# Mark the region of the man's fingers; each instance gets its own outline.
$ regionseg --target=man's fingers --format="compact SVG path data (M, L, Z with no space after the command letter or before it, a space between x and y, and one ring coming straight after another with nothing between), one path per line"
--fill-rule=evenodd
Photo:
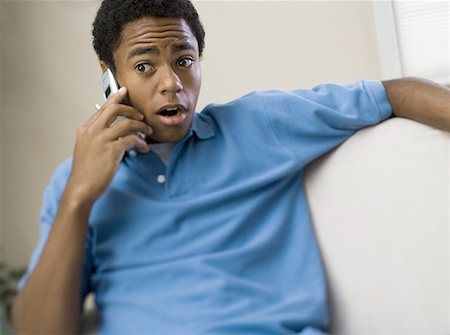
M117 104L122 102L125 98L127 94L127 88L125 87L121 87L116 93L109 97L105 105L108 103L113 103Z
M143 122L126 118L106 130L106 138L109 140L115 140L120 137L124 137L128 135L133 134L141 133L149 136L153 134L153 130L147 125Z
M109 105L119 104L123 103L122 102L125 98L127 94L127 90L126 87L121 87L116 93L109 97L105 103L101 106L98 104L94 104L95 108L98 112L93 115L98 115L102 114L106 110Z
M118 117L123 117L126 119L130 119L140 121L144 120L144 116L132 107L126 105L120 104L115 104L117 105L112 105L105 109L99 117L98 121L100 126L104 128L110 127Z
M149 146L143 138L136 134L130 134L126 136L118 138L116 143L119 145L121 150L124 151L130 150L132 148L136 147L140 152L145 153L149 151L150 150Z
M114 122L121 118L126 119L130 119L140 121L144 120L144 116L132 107L125 105L119 104L121 105L116 105L118 104L107 107L109 108L105 109L99 117L98 123L100 127L105 128L111 127L111 126L115 125Z
M144 116L132 107L124 104L123 101L127 95L127 90L125 87L121 87L118 92L111 96L99 110L96 114L96 118L98 118L99 125L104 128L108 127L116 120L118 116L122 116L128 118L136 120L143 120Z

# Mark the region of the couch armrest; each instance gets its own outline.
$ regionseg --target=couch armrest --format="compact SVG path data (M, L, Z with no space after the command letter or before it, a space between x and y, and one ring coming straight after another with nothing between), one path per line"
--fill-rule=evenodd
M311 164L306 171L305 184L312 217L327 275L332 316L330 333L350 335L391 334L401 335L450 334L449 283L449 266L450 142L449 134L406 119L392 118L376 126L361 130L338 148Z

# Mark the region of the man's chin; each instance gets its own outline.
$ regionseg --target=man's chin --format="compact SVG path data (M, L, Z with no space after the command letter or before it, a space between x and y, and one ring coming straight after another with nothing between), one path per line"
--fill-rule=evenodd
M193 117L193 113L186 113L182 123L176 124L171 124L167 121L168 125L163 124L157 120L151 123L146 123L153 129L153 133L150 137L147 136L147 144L164 143L177 143L185 137L189 130L190 125Z
M149 144L168 143L170 143L175 144L185 137L187 131L183 132L171 133L171 134L166 132L162 134L158 134L158 133L156 130L152 136L147 136L145 141Z

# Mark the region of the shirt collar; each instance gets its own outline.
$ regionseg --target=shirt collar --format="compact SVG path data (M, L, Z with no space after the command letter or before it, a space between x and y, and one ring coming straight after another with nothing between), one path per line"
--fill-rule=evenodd
M208 139L214 136L215 135L214 131L208 122L208 118L205 116L199 113L194 113L193 119L191 125L191 130L196 134L198 138L203 139Z

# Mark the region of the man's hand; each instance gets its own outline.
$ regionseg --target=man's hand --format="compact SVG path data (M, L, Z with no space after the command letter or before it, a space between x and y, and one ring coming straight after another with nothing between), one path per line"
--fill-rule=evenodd
M72 170L65 193L73 195L78 203L93 204L109 185L126 151L134 147L138 148L142 152L148 152L149 148L144 139L137 135L138 132L148 135L152 135L152 129L142 121L145 117L132 107L121 104L127 93L127 89L123 87L113 96L84 124L78 129L74 153ZM126 118L118 123L113 123L119 115Z
M450 90L445 87L428 80L416 78L404 78L384 81L382 81L395 116L404 117L450 132Z

